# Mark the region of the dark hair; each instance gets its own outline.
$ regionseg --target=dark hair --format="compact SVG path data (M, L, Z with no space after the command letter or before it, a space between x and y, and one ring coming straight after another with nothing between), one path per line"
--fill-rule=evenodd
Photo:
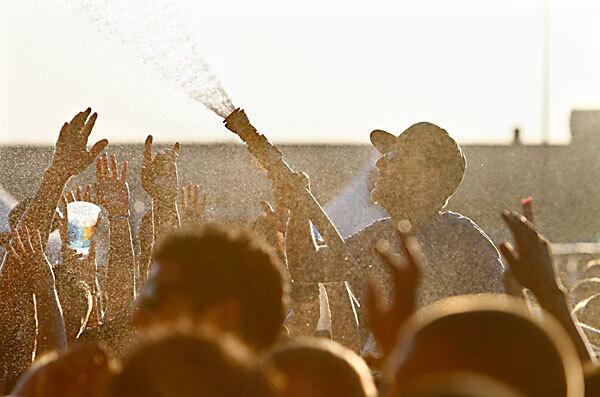
M158 396L162 397L171 396L183 397L190 396L204 396L225 397L232 396L265 397L275 396L275 377L262 367L249 351L230 337L216 339L203 335L177 332L143 344L133 351L123 363L122 370L114 379L109 396Z
M316 396L374 397L378 394L367 364L354 352L331 340L319 338L297 338L274 349L267 357L268 362L292 379L297 373L303 379L308 381Z
M271 345L279 337L285 317L285 311L288 295L288 285L278 259L271 249L248 231L241 229L230 230L212 223L201 229L192 229L176 231L165 238L154 253L154 260L162 266L180 266L182 274L181 281L182 290L187 292L196 311L201 312L212 304L224 299L234 299L240 306L240 335L249 345L257 350L261 350Z

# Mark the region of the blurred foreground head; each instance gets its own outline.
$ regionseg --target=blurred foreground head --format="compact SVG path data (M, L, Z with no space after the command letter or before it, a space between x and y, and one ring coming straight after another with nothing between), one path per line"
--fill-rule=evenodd
M415 225L420 221L414 217L429 215L429 212L438 211L443 208L448 200L461 183L466 167L466 162L462 151L454 139L444 130L436 125L426 122L421 122L411 126L397 137L387 132L380 130L373 131L370 136L372 144L383 156L375 163L380 175L371 194L372 199L387 210L396 219L408 219Z
M480 375L468 372L458 371L427 376L420 379L403 388L402 397L526 397L526 396L505 384L495 379Z
M356 353L331 340L318 338L298 338L275 348L268 356L268 362L283 373L286 379L283 397L299 397L303 396L322 397L342 396L349 397L374 397L378 394L368 366Z
M159 324L175 323L182 318L189 319L197 325L212 327L223 332L233 333L254 350L260 351L274 343L282 330L288 293L288 286L277 258L270 248L249 232L242 230L231 230L215 225L209 225L202 229L178 231L166 237L153 254L155 263L148 281L139 299L135 319L136 325L143 327Z
M20 378L11 395L34 397L104 397L107 390L107 386L114 371L112 360L103 349L96 345L79 344L72 347L67 351L59 355L42 357Z
M421 310L406 323L401 333L401 337L387 364L386 373L395 380L393 396L400 396L416 382L422 382L424 378L451 372L464 371L496 380L529 397L583 396L583 380L581 363L568 335L550 315L545 312L542 321L534 320L522 301L502 295L475 295L449 298L435 303Z
M111 386L110 397L132 396L159 397L204 397L225 397L236 396L259 397L271 397L276 395L276 378L261 366L255 357L243 346L231 338L220 336L219 340L203 335L194 335L183 333L173 333L145 343L132 352L123 364L121 372L116 376Z

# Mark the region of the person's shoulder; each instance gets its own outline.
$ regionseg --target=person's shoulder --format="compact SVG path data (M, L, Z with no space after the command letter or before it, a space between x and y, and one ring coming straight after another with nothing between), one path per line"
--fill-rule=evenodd
M475 223L472 219L462 214L450 211L446 211L441 213L434 222L437 227L449 227L462 229L467 230L478 233L483 235L489 239L481 227Z
M450 211L442 212L435 222L438 230L442 229L443 230L452 231L449 235L459 241L464 245L469 246L473 249L473 248L477 247L481 249L485 247L485 251L490 252L494 258L499 257L499 254L495 246L490 238L481 227L468 217L461 214Z
M357 241L366 238L377 235L382 237L388 233L393 232L394 228L392 219L389 217L377 220L368 225L351 235L346 238L347 242Z

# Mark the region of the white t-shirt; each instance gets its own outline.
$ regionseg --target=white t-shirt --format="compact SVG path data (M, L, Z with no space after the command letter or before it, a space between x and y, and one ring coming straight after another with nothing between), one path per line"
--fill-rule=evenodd
M413 231L413 235L420 244L426 262L423 269L417 304L419 308L443 298L457 295L483 293L504 293L502 281L503 267L498 251L489 238L471 219L454 212L442 212L432 220ZM390 298L392 287L391 278L386 266L375 251L376 242L385 237L394 252L401 254L397 229L390 217L375 222L347 238L346 242L359 267L354 273L356 277L350 282L360 302L364 302L365 282L370 275L377 278Z

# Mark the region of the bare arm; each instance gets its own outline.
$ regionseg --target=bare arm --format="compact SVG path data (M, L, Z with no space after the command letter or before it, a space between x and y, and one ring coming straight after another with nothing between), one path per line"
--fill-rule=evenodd
M120 167L120 174L117 160L114 153L110 158L105 154L96 161L96 181L94 185L97 203L107 210L109 221L109 258L107 268L107 276L105 288L106 300L105 315L107 319L111 319L129 305L135 297L134 259L132 238L129 217L129 188L126 180L127 174L127 162L123 161Z
M66 334L62 312L55 287L54 275L45 255L40 232L36 231L30 234L29 229L25 228L15 233L11 246L11 252L20 263L23 268L27 269L28 280L35 295L37 325L36 348L34 356L36 358L48 352L59 351L66 348Z
M287 262L291 277L295 281L312 283L317 282L326 282L349 281L349 272L352 268L347 247L343 243L343 246L318 246L315 240L309 216L301 205L295 192L299 185L304 189L311 190L307 174L299 173L295 175L297 180L291 184L296 188L290 187L283 183L275 183L275 193L277 206L286 208L290 211L285 232L285 242ZM345 260L346 256L350 260Z
M136 281L136 289L139 294L143 288L143 287L147 280L154 242L153 216L151 208L145 214L139 227L138 236L140 247L140 251L139 255L136 259L136 264L138 267L138 278Z
M146 138L141 173L142 188L151 196L153 204L153 210L155 241L158 241L172 230L180 227L180 221L176 203L177 202L178 178L176 161L179 154L180 147L179 143L175 143L172 149L167 149L152 156L152 143L153 139L151 135Z
M578 352L582 362L595 361L590 345L585 335L573 319L566 293L555 272L554 264L548 243L535 229L531 223L517 213L504 211L503 218L513 234L516 245L516 249L509 243L500 244L500 251L506 259L514 275L521 285L533 292L541 306L558 320L570 336Z
M201 193L200 185L189 183L179 189L178 205L181 221L181 225L186 227L201 226L205 221L205 213L206 203L208 195L207 192Z
M35 197L20 221L20 227L25 226L32 230L39 230L42 244L46 244L59 197L65 185L71 176L75 175L84 170L107 144L107 140L102 140L95 143L89 151L86 147L88 140L96 119L96 113L90 117L91 108L79 113L68 123L65 123L59 133L52 162L45 172L40 186ZM28 357L29 362L31 357L31 351L23 351L33 346L27 339L34 336L35 332L24 332L22 338L16 337L22 327L27 327L28 319L33 316L33 299L32 290L25 284L18 265L12 255L5 255L0 268L0 289L2 296L0 300L0 333L2 337L1 355L0 360L6 362L8 353L13 357ZM9 370L8 378L12 378L15 370ZM10 352L4 349L10 346ZM25 318L22 322L15 320ZM14 348L15 343L19 346ZM19 361L15 358L13 362Z

